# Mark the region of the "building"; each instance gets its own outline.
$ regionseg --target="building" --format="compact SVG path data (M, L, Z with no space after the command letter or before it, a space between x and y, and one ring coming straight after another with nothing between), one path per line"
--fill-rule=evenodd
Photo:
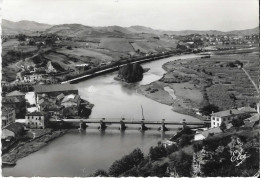
M242 107L237 109L240 111L246 113L253 114L257 113L257 110L253 108L249 107Z
M65 108L74 106L78 107L80 104L80 97L79 95L71 94L66 96L65 96L61 102L61 105L65 107Z
M51 97L55 98L62 93L65 95L71 94L75 94L78 95L78 90L76 85L68 84L54 84L52 85L38 85L34 86L35 95L36 103L43 97L43 95L48 98L52 98Z
M15 97L23 99L25 99L25 93L21 92L17 90L11 92L7 94L6 93L6 97Z
M21 97L17 96L7 96L2 98L2 104L6 106L7 107L16 109L15 110L16 117L20 117L24 118L24 115L26 111L26 104L24 96Z
M2 127L4 127L10 124L15 122L16 116L15 109L10 107L2 106L2 110L1 108L2 114L1 113L2 123Z
M259 124L259 114L256 114L251 117L244 120L245 126L246 127L253 127L257 124Z
M216 128L210 128L212 129L205 130L199 133L196 133L194 137L194 141L197 141L206 139L208 136L213 135L220 133L222 133L221 129L218 127L214 127Z
M47 63L47 67L46 72L49 73L56 73L65 71L59 64L55 62L50 61Z
M12 123L12 124L5 126L7 127L2 128L2 132L1 139L9 140L18 138L19 137L23 134L24 130L24 128L23 124L19 123Z
M75 67L78 73L81 73L89 69L90 69L90 68L89 64L78 64L76 65L75 66Z
M28 82L33 82L37 81L46 80L44 79L48 76L45 74L33 74L31 75L25 75L23 79L23 81Z
M77 116L79 112L80 100L80 99L79 95L71 94L66 96L65 96L61 102L61 106L63 106L64 107L63 114L67 116Z
M248 115L248 113L245 113L236 109L229 109L231 110L227 110L214 113L211 114L211 128L218 127L220 126L223 121L226 125L229 123L234 119L243 119L247 117Z
M48 119L46 114L42 112L37 112L38 111L34 112L31 113L27 114L26 113L25 120L25 125L29 128L40 129L44 129L46 127L47 123L47 119Z

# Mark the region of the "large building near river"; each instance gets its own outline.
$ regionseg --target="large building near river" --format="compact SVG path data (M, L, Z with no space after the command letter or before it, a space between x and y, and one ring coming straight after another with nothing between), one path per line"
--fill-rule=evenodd
M36 103L38 103L41 98L44 97L50 98L52 97L56 97L62 93L65 95L74 94L78 95L78 89L76 85L70 84L53 84L51 85L36 85L34 88Z

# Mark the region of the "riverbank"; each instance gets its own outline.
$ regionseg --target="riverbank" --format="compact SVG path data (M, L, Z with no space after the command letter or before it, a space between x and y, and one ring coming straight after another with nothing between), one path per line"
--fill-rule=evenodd
M196 113L200 107L200 105L204 100L203 94L201 90L203 87L188 82L193 75L191 74L186 74L175 69L173 72L173 67L177 63L180 65L181 63L185 63L185 61L190 61L195 59L193 58L189 59L183 59L169 62L165 63L162 67L166 72L160 79L156 81L146 85L141 85L137 90L138 93L142 94L147 97L160 103L172 106L172 110L179 113L192 116L201 119L205 119ZM183 67L179 67L180 70Z
M32 153L33 153L39 150L43 147L45 146L51 141L66 134L69 130L61 129L63 130L61 130L46 129L41 131L38 136L28 141L19 141L14 148L12 148L6 153L2 155L2 162L9 163L13 163L14 166L18 159L20 159L25 157ZM3 168L8 165L4 164L3 163L2 168Z

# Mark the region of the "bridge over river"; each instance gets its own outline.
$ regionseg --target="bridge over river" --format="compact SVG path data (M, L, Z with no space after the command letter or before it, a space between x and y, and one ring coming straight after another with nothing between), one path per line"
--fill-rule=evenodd
M198 126L194 128L209 127L210 125L210 121L192 122L186 122L184 118L183 121L179 122L169 121L165 121L165 118L160 121L139 120L127 119L121 118L123 119L115 119L117 118L109 119L102 118L100 119L67 119L57 120L53 120L50 122L67 123L78 123L81 130L85 129L89 126L94 124L98 124L99 125L98 129L102 130L106 129L108 125L119 125L119 129L123 131L127 129L127 125L140 125L139 129L142 131L148 130L148 126L147 128L146 125L157 125L161 126L158 129L162 131L166 131L170 130L165 126L168 125L182 125L183 127L188 126Z

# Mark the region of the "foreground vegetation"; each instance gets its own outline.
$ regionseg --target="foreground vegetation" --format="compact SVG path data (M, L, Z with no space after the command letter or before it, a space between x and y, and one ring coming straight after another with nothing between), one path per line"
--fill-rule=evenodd
M253 129L240 128L238 127L227 130L223 133L211 136L202 141L196 142L191 142L192 140L191 133L182 135L179 139L177 139L175 145L164 147L160 142L156 147L151 147L148 155L144 155L140 149L138 148L129 154L114 162L107 171L103 170L98 170L90 176L111 176L115 177L122 176L127 177L132 176L138 177L158 176L156 177L173 176L189 177L194 176L214 176L212 177L221 176L252 176L256 174L259 168L259 132L258 134L259 125ZM241 160L238 159L234 161L234 151L237 151L240 150L242 154L246 154L246 158L241 164L237 165ZM197 168L198 161L201 166L199 170ZM239 145L240 142L241 148Z

